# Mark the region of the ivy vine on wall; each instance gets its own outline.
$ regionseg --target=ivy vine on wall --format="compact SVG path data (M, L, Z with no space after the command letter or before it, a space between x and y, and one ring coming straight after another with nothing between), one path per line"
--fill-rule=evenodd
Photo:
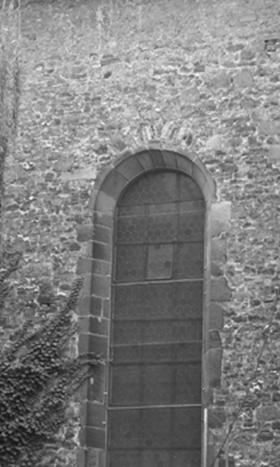
M7 347L0 357L0 465L7 467L34 467L40 464L40 458L44 444L55 442L58 431L65 421L65 410L69 399L85 379L100 362L98 357L87 360L79 358L70 358L67 349L67 344L75 329L73 322L73 312L82 283L79 278L74 283L69 297L64 307L56 311L46 322L36 329L30 330L30 323L26 323ZM1 260L0 283L0 307L3 306L5 295L10 292L6 283L11 273L18 268L20 257L18 252L2 254Z

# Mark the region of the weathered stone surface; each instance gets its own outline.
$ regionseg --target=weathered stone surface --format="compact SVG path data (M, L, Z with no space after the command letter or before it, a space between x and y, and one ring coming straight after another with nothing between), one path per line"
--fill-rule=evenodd
M210 83L209 83L211 87L218 90L221 88L229 88L231 84L231 77L229 73L226 71L225 70L218 72L210 81Z
M7 339L12 327L21 325L38 296L38 278L47 277L54 283L54 291L65 294L75 275L79 256L93 253L92 226L88 224L95 207L88 197L93 188L95 170L114 163L131 148L146 147L151 139L161 140L163 162L177 171L177 159L168 157L169 146L191 147L191 156L203 160L217 184L217 199L223 202L212 208L212 237L227 236L227 271L233 291L224 313L215 302L210 305L210 329L220 329L223 345L223 384L229 390L224 402L233 410L241 404L248 375L253 374L256 357L252 350L269 318L266 283L274 277L279 254L279 192L279 96L279 41L276 24L279 17L279 0L259 1L227 0L216 2L179 0L168 2L140 2L133 9L131 2L110 2L97 8L95 2L61 0L57 2L22 2L22 31L21 89L17 144L7 160L5 172L4 237L14 239L25 248L20 271L11 278L11 284L18 288L9 300L14 313L3 317L4 326L1 341ZM263 446L265 435L271 442L271 432L256 439L256 434L247 429L244 437L242 423L237 422L229 448L239 467L261 464L278 467L280 452L276 450L278 419L271 420L275 443L269 461ZM277 414L279 382L274 358L265 354L266 376L262 382L256 381L253 387L258 395L255 410L274 399ZM89 288L78 304L82 315L110 315L110 301L91 296ZM75 465L75 452L68 440L56 441L56 450L64 449L60 467ZM114 203L109 197L101 207L109 207L110 215L94 213L95 223L112 228ZM279 333L276 327L268 342L273 354L279 355ZM101 453L87 449L87 467L96 467ZM156 167L147 152L137 158L144 170ZM103 396L104 388L97 388L96 381L88 390L89 397ZM212 262L212 272L216 279L222 279L219 262ZM219 447L224 439L223 428L215 428L215 438ZM108 274L105 263L96 262L95 274ZM104 232L104 238L97 239L107 245L113 232ZM87 266L80 263L80 273L86 272ZM89 226L80 229L77 237L76 224ZM218 292L228 296L223 286ZM98 10L101 21L96 19Z
M62 181L78 180L95 180L97 171L95 167L90 166L90 167L78 170L74 170L73 172L63 172L60 176L60 177Z
M221 341L220 334L218 330L210 330L209 335L209 347L210 349L215 348L221 348Z
M215 349L210 349L206 352L205 359L206 370L207 374L206 379L208 384L211 388L218 387L220 386L221 380L221 373L222 353L222 349L218 348L213 348Z
M214 262L220 263L221 264L225 264L226 258L226 240L223 238L212 238L211 243L211 260Z
M280 165L280 144L278 145L274 145L270 146L269 151L269 155L273 163Z
M211 280L211 300L214 301L221 301L221 302L229 300L231 297L231 291L228 286L226 281L225 278L221 277L222 278L216 278Z
M226 420L226 416L225 409L223 408L217 407L219 408L213 408L208 411L209 428L218 428L222 427Z
M224 320L224 310L222 306L219 303L211 302L210 307L209 314L210 312L209 323L209 328L211 329L215 329L220 330L223 328Z
M247 70L248 69L244 69L242 70L234 76L234 81L235 85L238 89L247 88L253 86L254 82L254 79L252 74L251 71Z
M225 151L226 147L224 139L222 135L216 134L218 135L214 135L207 140L206 145L206 149L216 151Z
M224 232L227 232L230 226L231 210L231 204L230 202L224 201L225 202L214 203L211 207L211 233L213 237L217 236Z
M257 414L256 412L257 418L258 420L263 421L270 421L279 420L280 418L280 408L276 405L270 405L268 406L264 406L257 409Z
M77 227L77 240L80 242L84 242L92 239L93 237L93 224L82 224Z

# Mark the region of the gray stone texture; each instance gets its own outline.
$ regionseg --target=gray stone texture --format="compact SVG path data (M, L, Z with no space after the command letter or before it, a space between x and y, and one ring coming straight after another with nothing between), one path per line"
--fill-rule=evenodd
M64 295L75 274L79 256L91 256L94 244L88 244L86 253L76 247L85 245L92 236L92 204L95 173L133 148L145 148L150 140L160 140L163 148L180 146L201 159L217 183L217 204L213 204L211 236L227 238L227 265L223 268L232 292L231 297L216 262L213 268L216 281L210 309L210 328L220 330L223 349L222 374L219 355L208 355L212 385L220 383L224 390L225 404L232 413L243 402L246 383L254 371L263 329L270 319L273 288L279 261L279 151L280 143L279 98L280 57L276 39L279 35L279 0L170 1L108 2L101 2L98 17L95 2L62 0L49 2L30 2L22 11L21 99L17 146L7 161L5 176L4 233L24 248L20 271L11 282L19 290L16 316L4 318L1 331L6 340L13 326L21 325L28 304L38 293L38 278L50 277L55 291ZM279 467L279 400L275 394L279 385L279 360L280 346L277 313L268 348L264 353L257 381L252 386L258 404L252 409L259 424L271 422L271 428L260 426L257 434L255 427L244 430L241 423L236 424L228 446L229 454L236 458L236 467L260 466ZM78 306L82 315L109 316L109 300L91 296L91 289L87 283L88 289ZM75 434L71 440L57 441L57 448L63 451L62 467L75 463ZM95 467L100 453L91 449L80 454L79 467L87 457L88 466ZM96 212L94 221L99 225L111 227L112 217ZM143 168L151 167L155 163L144 153L136 157ZM105 193L101 205L111 212L116 201ZM215 428L215 442L220 446L226 433L223 428ZM91 265L86 261L78 265L84 273ZM224 298L224 314L215 302ZM88 392L94 397L94 385ZM264 449L264 443L270 443L269 449ZM105 269L95 273L106 275ZM208 352L221 352L214 348Z

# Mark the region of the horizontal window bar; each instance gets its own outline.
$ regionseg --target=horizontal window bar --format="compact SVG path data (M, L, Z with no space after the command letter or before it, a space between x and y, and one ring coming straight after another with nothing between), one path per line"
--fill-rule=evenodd
M115 322L133 322L142 323L149 322L147 323L154 322L161 322L159 323L166 322L175 322L173 323L180 322L194 322L194 321L202 323L202 318L196 317L192 317L178 318L174 318L171 316L167 318L138 318L120 318L112 317L112 321Z
M124 452L135 452L156 451L160 451L175 452L179 451L192 452L198 452L198 454L201 454L201 447L199 446L190 447L186 448L185 446L179 447L181 446L173 447L163 447L144 447L122 448L111 448L109 445L108 449L108 453L117 452L121 451Z
M189 279L183 278L185 279L167 279L149 280L151 279L146 280L131 282L124 282L118 281L117 284L115 279L115 281L112 285L113 287L118 286L142 285L159 284L165 284L172 283L170 284L183 283L203 282L205 280L202 278L187 278Z
M172 341L168 341L151 343L144 343L122 344L118 344L112 345L109 347L113 350L114 349L122 348L133 347L145 348L149 346L165 346L163 347L172 346L184 345L193 344L201 344L203 340L191 340L187 341L175 341L177 342Z
M114 410L134 410L155 409L166 409L187 408L198 407L202 407L202 404L198 404L196 403L194 404L179 404L161 405L163 404L157 405L151 405L131 406L108 406L107 408L109 411Z
M167 364L170 366L173 365L177 366L180 365L188 366L188 364L197 364L201 365L201 359L193 360L161 360L157 361L149 360L144 360L140 361L136 359L132 361L128 361L124 362L120 361L115 361L111 359L109 362L112 366L116 367L123 366L151 366L151 365L155 366L159 366Z

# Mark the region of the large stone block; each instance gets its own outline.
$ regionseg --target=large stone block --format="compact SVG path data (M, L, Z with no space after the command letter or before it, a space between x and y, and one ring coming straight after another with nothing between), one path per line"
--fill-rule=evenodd
M250 70L246 69L242 69L241 71L237 73L234 77L234 82L235 86L239 89L248 88L252 87L254 83L254 78Z
M218 278L213 278L211 281L211 300L214 301L221 302L230 300L231 296L231 291L229 287L228 286L226 279L224 277L220 277Z
M213 429L220 428L222 427L226 420L226 416L225 409L221 407L217 407L213 408L209 408L208 413L208 424L209 428Z
M224 308L218 303L212 302L210 303L209 318L209 328L212 329L222 330L224 323Z
M216 348L210 349L206 352L204 359L205 359L205 375L206 385L212 388L220 386L221 378L222 351L222 348Z
M86 223L88 224L83 224L78 226L77 229L77 240L81 242L84 242L92 239L93 235L93 224L91 223Z
M109 276L105 275L92 274L92 293L98 297L107 298L109 297L110 293L110 289Z
M138 161L135 157L128 157L118 165L116 166L116 170L124 177L129 181L133 180L135 178L143 172L143 167Z
M82 333L92 333L94 334L106 336L108 333L109 321L106 319L102 319L99 317L88 316L86 317L81 317L79 320L79 332Z
M271 145L269 149L269 155L271 159L271 160L276 166L280 165L280 145Z
M257 409L257 414L256 412L257 420L262 421L271 421L280 420L280 408L276 405L278 404L273 404L275 405L264 406L260 408Z
M221 348L221 339L220 334L218 330L210 330L209 335L209 348Z
M211 241L211 260L215 262L224 264L226 260L226 240L227 239L214 237Z
M116 200L117 200L121 192L125 187L128 182L127 183L127 178L117 169L113 169L107 176L103 182L101 187L101 191L105 193L109 196Z
M231 209L231 203L227 201L221 202L212 204L210 213L211 217L211 231L212 237L220 236L220 234L228 231L230 227Z
M77 453L77 467L85 467L86 463L86 450L84 448L80 448L79 446Z
M104 192L100 191L96 199L95 207L96 209L105 213L109 213L113 212L116 204L116 202L115 198L111 196Z
M91 427L85 426L87 427L82 428L80 432L80 442L81 446L84 446L100 448L105 448L105 429L101 428Z
M97 402L92 402L83 403L80 410L81 416L86 413L87 424L88 426L104 428L105 424L105 408L104 404L96 403Z
M79 274L91 273L92 270L93 262L92 258L84 257L80 257L78 260L76 271L76 272L79 276Z

